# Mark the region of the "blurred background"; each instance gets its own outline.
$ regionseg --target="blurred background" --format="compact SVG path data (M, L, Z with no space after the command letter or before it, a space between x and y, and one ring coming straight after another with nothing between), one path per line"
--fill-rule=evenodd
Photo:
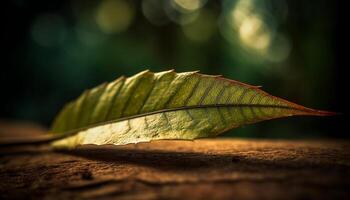
M296 117L265 122L236 129L222 136L225 137L286 138L311 138L316 137L349 138L345 121L345 72L339 60L339 45L343 42L338 39L340 14L338 2L322 0L226 0L220 1L198 0L89 0L61 0L41 1L11 0L3 8L5 15L2 27L4 50L1 77L1 101L0 120L30 121L49 127L54 117L66 102L75 98L85 89L93 87L105 81L111 81L122 75L130 76L143 70L148 69L155 72L172 69L178 72L196 70L209 74L221 74L228 78L254 85L262 85L264 90L272 94L309 107L342 112L341 116L323 118L315 117Z

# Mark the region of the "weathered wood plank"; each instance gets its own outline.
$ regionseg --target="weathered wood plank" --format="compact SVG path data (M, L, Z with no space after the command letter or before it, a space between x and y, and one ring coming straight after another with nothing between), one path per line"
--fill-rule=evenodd
M206 139L193 141L160 141L122 146L113 146L109 145L99 146L90 145L81 147L75 150L57 152L49 149L48 146L34 147L10 147L0 149L0 199L18 198L47 199L81 198L130 199L253 199L345 199L350 197L349 187L350 183L350 143L339 141L303 141L269 140L217 139Z

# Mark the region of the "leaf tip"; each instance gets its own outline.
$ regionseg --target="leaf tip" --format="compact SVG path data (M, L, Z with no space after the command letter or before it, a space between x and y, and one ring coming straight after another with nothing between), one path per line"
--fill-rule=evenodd
M302 112L300 115L304 115L317 116L333 116L340 115L341 113L329 111L321 110L314 109L301 106L298 105L299 108L296 109Z
M341 115L341 113L337 112L328 111L320 110L313 110L316 115L319 116L332 116Z

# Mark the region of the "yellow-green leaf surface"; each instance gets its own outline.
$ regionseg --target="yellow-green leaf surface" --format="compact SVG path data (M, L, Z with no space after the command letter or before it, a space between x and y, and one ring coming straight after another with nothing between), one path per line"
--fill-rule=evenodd
M164 139L191 139L215 136L226 131L243 125L271 119L297 115L314 115L318 116L331 115L331 112L310 109L270 95L256 87L217 76L206 75L193 72L177 73L172 70L158 73L153 73L149 71L144 71L129 78L121 77L110 83L106 83L86 91L79 97L65 106L55 120L50 133L68 136L53 143L54 146L71 148L83 144L113 144L118 145Z

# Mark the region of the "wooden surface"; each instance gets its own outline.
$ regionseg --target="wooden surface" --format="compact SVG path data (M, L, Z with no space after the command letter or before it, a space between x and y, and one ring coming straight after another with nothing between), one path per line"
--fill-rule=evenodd
M207 139L192 141L158 141L133 145L119 146L108 145L100 146L87 145L71 151L53 151L47 146L6 147L0 149L0 199L87 199L91 198L110 199L173 199L350 199L350 143L346 141L329 141L323 140L311 141L263 140L221 139ZM5 125L0 123L0 138L5 139L8 134L13 135L29 136L42 134L43 128L32 126Z

